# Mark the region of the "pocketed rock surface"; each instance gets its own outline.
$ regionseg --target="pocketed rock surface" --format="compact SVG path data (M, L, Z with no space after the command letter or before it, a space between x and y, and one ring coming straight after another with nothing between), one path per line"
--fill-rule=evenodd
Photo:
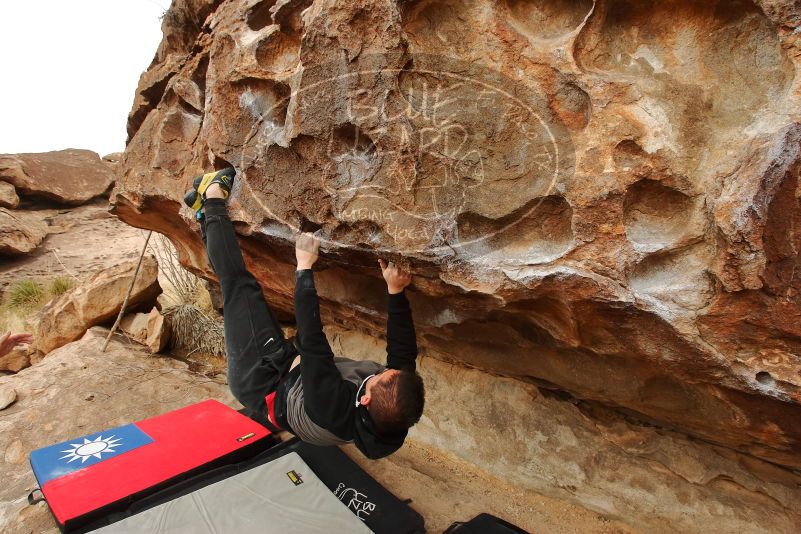
M404 259L415 273L410 295L422 351L432 358L512 378L600 410L608 409L639 422L793 470L801 469L801 312L798 276L801 211L797 194L801 143L798 64L801 15L797 2L779 0L693 1L584 0L575 2L330 0L175 0L163 23L164 39L138 87L128 122L129 140L112 200L121 220L170 235L187 266L213 279L192 216L180 202L194 175L231 164L240 171L230 204L248 264L281 316L291 315L293 236L298 230L319 230L324 242L318 284L325 320L370 333L383 329L384 289L376 258ZM530 465L532 450L508 450L510 470ZM654 511L644 503L626 512L643 519Z

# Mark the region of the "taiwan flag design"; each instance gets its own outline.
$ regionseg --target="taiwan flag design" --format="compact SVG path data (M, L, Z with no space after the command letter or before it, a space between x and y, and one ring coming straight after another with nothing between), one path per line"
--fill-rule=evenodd
M40 484L44 485L49 481L109 459L114 456L122 454L153 442L153 439L133 424L129 424L102 432L85 436L75 440L71 440L34 451L30 454L30 460L36 477Z
M153 488L265 438L270 433L265 427L217 401L209 400L148 419L84 436L32 451L30 455L31 466L51 511L60 525L75 524L83 517L99 509L124 503L134 495L142 495Z

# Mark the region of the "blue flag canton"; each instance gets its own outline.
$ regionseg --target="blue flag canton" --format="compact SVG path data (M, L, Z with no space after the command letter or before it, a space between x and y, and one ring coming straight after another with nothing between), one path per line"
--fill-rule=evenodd
M30 462L40 486L49 481L90 466L153 442L154 440L134 424L129 424L46 447L30 452Z

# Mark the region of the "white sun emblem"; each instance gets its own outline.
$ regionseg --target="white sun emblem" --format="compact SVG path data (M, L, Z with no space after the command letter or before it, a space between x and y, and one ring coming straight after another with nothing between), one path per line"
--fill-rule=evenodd
M70 444L71 448L60 452L69 453L59 459L64 459L69 458L68 463L80 459L82 464L91 457L102 459L102 454L116 452L114 447L118 446L121 439L114 439L113 435L104 439L102 435L91 441L84 437L84 443Z

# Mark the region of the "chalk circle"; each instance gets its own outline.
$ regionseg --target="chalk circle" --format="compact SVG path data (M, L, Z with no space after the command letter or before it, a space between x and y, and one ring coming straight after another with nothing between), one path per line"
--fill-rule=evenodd
M333 126L315 137L326 145L327 162L321 173L319 187L332 196L332 212L339 221L364 222L384 232L390 219L402 221L399 231L419 232L423 239L393 239L392 249L340 241L323 230L317 232L323 249L344 248L366 252L413 254L428 256L446 254L480 255L488 251L481 243L513 230L518 223L535 214L543 201L559 194L555 187L571 177L575 169L575 153L570 133L549 106L549 100L521 80L513 79L485 66L440 56L412 54L403 68L383 68L385 56L361 56L356 66L347 62L302 68L289 95L259 113L242 145L237 171L246 183L248 168L270 168L264 154L271 145L290 146L291 140L283 137L298 116L304 133L307 108L334 110ZM373 207L363 208L363 218L345 219L336 204L340 198L368 200ZM485 218L490 229L474 236L458 225L459 215L467 212ZM374 104L365 104L363 80L383 80L390 89ZM302 230L297 221L283 220L271 207L256 199L267 216L298 234ZM271 119L281 112L288 114L282 124ZM413 195L413 203L394 202ZM341 94L352 96L343 104Z

